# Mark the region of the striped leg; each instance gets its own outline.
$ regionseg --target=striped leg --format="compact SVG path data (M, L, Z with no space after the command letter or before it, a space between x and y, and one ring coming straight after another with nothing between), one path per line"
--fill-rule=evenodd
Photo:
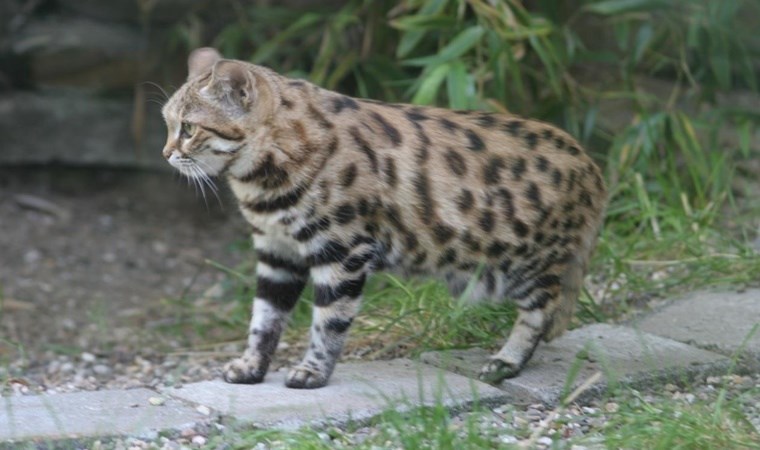
M302 361L290 371L286 379L286 386L293 388L317 388L326 385L343 348L349 328L360 307L363 287L365 283L371 258L373 254L370 245L360 245L355 248L340 262L312 267L311 272L315 290L315 299L312 324L310 332L310 345Z
M257 277L257 288L254 300L247 347L242 356L228 363L224 369L224 378L228 383L258 383L263 380L277 346L288 316L300 296L308 277L308 271L304 266L284 258L268 250L258 248Z
M544 336L551 317L550 311L555 308L559 293L559 286L553 286L545 290L534 290L524 298L517 301L518 311L518 317L504 346L499 350L481 370L479 378L484 381L491 383L499 383L504 379L516 376L532 356L540 340Z

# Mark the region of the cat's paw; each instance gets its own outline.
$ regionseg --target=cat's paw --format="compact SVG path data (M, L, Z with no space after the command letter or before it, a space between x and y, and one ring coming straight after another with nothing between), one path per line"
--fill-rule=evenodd
M297 366L290 370L286 378L285 385L290 388L301 389L313 389L322 387L326 385L330 376L318 371L313 368L308 368L301 366Z
M237 358L231 361L224 366L223 373L224 380L230 383L247 384L253 384L262 382L266 373L266 370L261 369L254 359L249 357L243 356L244 357Z
M514 363L507 362L497 358L493 358L486 364L481 369L478 377L480 380L490 384L497 384L507 378L511 378L518 375L522 367Z

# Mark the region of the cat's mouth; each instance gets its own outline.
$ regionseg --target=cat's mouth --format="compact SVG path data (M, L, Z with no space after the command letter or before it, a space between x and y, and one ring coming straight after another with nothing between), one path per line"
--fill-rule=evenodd
M205 201L206 197L206 186L218 198L218 190L210 174L214 172L209 166L202 161L191 157L182 155L175 151L168 157L168 162L183 175L193 182L193 183L200 191Z

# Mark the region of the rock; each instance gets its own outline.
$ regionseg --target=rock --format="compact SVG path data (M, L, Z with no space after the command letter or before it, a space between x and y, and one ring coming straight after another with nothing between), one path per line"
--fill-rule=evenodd
M138 23L143 21L167 23L180 20L187 14L204 5L219 3L219 1L210 1L200 2L196 0L160 0L150 1L128 0L110 0L106 2L102 0L58 0L65 8L91 18L107 21L126 22Z
M138 144L132 134L133 101L128 99L102 98L85 91L60 89L41 92L14 92L0 95L0 134L3 138L0 165L61 163L76 165L95 165L141 167L151 166L167 170L171 169L161 156L166 131L158 108L148 108L142 140Z
M27 62L36 85L49 86L79 86L100 89L131 87L139 80L142 67L146 64L147 39L137 26L101 23L87 19L59 16L52 16L44 19L34 19L11 37L10 46L12 53L24 58Z

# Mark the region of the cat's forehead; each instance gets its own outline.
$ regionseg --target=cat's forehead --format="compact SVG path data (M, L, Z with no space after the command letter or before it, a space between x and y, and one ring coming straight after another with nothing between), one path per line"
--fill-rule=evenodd
M162 114L166 120L179 120L191 112L211 108L207 101L203 96L199 95L198 91L200 87L196 80L191 80L186 83L172 95L162 109Z

